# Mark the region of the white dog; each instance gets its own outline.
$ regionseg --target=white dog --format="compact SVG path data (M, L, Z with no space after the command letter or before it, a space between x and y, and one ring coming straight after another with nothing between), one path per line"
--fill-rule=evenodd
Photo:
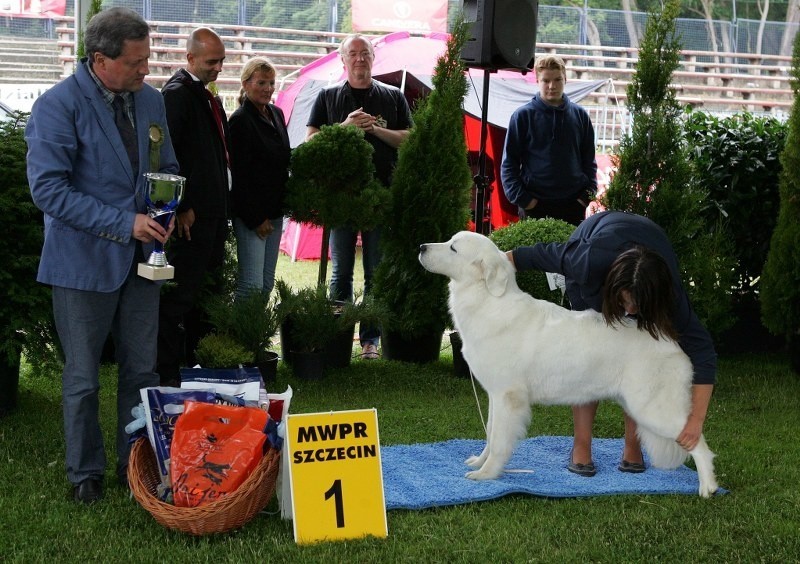
M518 441L526 436L531 414L530 404L575 405L606 399L616 400L637 423L639 437L653 467L674 469L692 455L699 477L699 494L704 497L714 494L718 488L713 467L713 455L702 436L694 449L688 453L675 442L687 421L691 405L692 366L688 357L674 341L664 338L657 340L634 326L608 327L600 313L593 311L575 312L545 301L535 299L518 288L513 267L507 257L486 237L472 232L460 232L447 242L421 245L419 260L428 271L449 276L449 305L454 324L463 341L462 352L476 378L487 392L489 403L486 447L480 455L470 457L466 462L473 470L465 475L474 480L494 479L501 473Z

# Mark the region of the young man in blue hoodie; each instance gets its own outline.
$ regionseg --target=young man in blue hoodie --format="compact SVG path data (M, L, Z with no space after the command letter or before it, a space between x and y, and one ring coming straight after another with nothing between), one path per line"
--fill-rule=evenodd
M520 218L533 218L552 217L577 225L585 218L586 208L597 190L594 129L588 114L583 108L572 102L564 93L566 78L565 62L558 56L546 56L537 60L535 70L540 90L529 102L517 109L511 117L507 133L501 169L501 175L504 191L508 200L519 207Z

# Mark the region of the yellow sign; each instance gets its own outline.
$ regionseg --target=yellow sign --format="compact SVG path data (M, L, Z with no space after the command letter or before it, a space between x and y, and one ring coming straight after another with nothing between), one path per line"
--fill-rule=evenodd
M311 414L291 414L287 417L286 444L289 460L293 518L295 541L299 544L364 537L368 535L383 537L388 536L376 409Z

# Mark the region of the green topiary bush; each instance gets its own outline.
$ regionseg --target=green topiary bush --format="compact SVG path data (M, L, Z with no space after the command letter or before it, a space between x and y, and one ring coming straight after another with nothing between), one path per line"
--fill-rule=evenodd
M292 217L299 222L307 222L318 226L331 228L349 226L364 230L372 229L382 222L382 215L389 203L389 190L375 178L375 168L372 161L373 147L365 140L363 132L354 126L336 125L323 125L319 133L293 150L291 162L291 176L288 182L286 203Z
M291 217L299 222L306 222L323 228L318 281L319 285L325 284L328 256L328 244L330 229L347 226L357 230L370 230L383 223L383 216L390 201L389 189L376 179L372 156L374 149L364 137L364 133L354 126L344 126L337 124L322 126L319 132L310 139L293 150L290 165L291 174L287 184L286 204Z
M542 219L525 219L496 230L490 235L490 239L503 251L509 251L521 246L530 246L537 243L566 242L574 230L575 226L559 219L546 218ZM516 282L520 288L535 298L563 305L562 292L558 290L550 290L545 273L540 271L533 270L516 273Z

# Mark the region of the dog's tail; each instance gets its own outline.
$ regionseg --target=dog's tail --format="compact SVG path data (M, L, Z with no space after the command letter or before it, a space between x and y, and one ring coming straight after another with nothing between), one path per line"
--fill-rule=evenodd
M687 460L689 453L677 444L674 439L662 436L654 433L640 425L637 430L641 444L649 456L651 464L656 468L667 469L674 469L678 467Z

